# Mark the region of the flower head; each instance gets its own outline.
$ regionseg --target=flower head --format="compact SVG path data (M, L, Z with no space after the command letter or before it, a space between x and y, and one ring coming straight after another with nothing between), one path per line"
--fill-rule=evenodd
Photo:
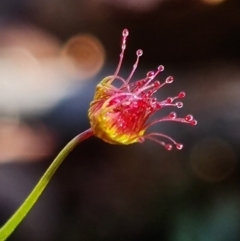
M172 121L186 123L194 125L198 124L191 114L183 118L178 118L175 112L172 112L167 116L148 122L149 118L156 112L164 107L173 106L179 108L183 107L183 103L175 100L185 97L185 92L181 92L176 96L160 101L153 97L154 93L165 85L172 83L174 79L170 75L162 84L158 81L153 81L158 74L165 69L162 65L158 66L157 70L148 72L146 76L142 79L132 83L130 81L137 67L140 56L144 53L140 49L136 51L137 58L132 70L127 79L124 79L118 75L123 59L126 46L126 42L128 34L128 30L126 28L122 33L122 41L120 59L116 70L114 74L103 79L97 86L94 98L90 105L88 113L92 130L95 135L96 136L111 144L131 144L137 142L141 143L147 139L152 140L163 146L168 150L171 150L173 145L175 145L177 149L182 149L183 145L177 142L167 135L160 133L152 133L146 134L146 130L151 126L159 122ZM113 84L114 81L121 81L121 86L117 88Z

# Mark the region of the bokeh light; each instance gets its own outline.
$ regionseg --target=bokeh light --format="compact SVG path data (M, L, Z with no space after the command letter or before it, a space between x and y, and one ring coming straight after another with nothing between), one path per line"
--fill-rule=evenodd
M101 69L104 63L105 59L105 51L103 46L99 40L95 37L91 35L87 34L81 34L83 35L78 35L71 38L67 41L62 50L62 56L70 59L73 65L69 67L77 77L78 79L83 80L92 77L98 73Z
M52 106L69 93L73 79L67 70L68 62L61 55L61 41L52 34L47 31L32 25L15 23L14 24L5 24L0 33L0 111L5 115L13 117L22 114L38 114L50 109Z
M47 157L47 156L51 155L54 149L54 139L53 135L49 132L47 128L43 126L39 126L34 128L32 128L26 124L20 122L16 120L2 120L0 123L0 163L8 162L25 161L35 161L40 160Z
M216 3L216 5L221 3L225 1L226 0L202 0L203 2L208 4L215 5Z
M149 11L153 9L158 5L163 2L166 2L170 0L114 0L116 1L108 0L102 0L99 2L102 2L113 6L117 8L134 11L143 12Z
M58 38L43 29L42 29L30 24L16 23L8 24L1 26L0 37L0 48L13 48L11 47L20 48L29 51L32 55L38 59L44 58L48 58L53 57L58 55L61 43Z
M236 155L233 148L225 141L218 138L205 138L196 143L191 153L190 158L191 163L193 172L199 177L204 180L211 182L223 180L227 177L233 172L237 162Z

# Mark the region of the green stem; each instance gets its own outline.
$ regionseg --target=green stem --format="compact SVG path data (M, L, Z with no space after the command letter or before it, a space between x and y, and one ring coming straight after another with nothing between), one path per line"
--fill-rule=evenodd
M74 148L76 145L94 134L91 129L88 129L71 140L61 151L54 160L50 166L39 181L33 190L29 195L24 202L13 215L0 230L0 241L3 241L7 239L28 213L34 205L44 190L54 174L63 161L67 156Z

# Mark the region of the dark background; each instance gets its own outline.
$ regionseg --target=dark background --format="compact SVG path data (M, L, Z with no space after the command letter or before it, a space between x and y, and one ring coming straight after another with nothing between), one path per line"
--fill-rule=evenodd
M47 241L51 240L84 241L100 240L109 241L149 241L153 240L172 241L240 241L240 147L240 43L240 1L236 0L215 1L187 0L131 0L127 1L101 0L0 0L0 66L2 90L7 90L5 99L0 97L0 211L0 223L3 224L19 206L32 189L51 162L54 157L71 138L89 127L87 111L97 83L106 76L114 73L118 60L122 30L127 27L130 31L122 71L123 78L127 76L135 60L135 51L139 48L145 50L134 79L142 78L147 71L154 69L160 64L165 65L165 72L159 76L160 81L170 75L175 77L174 83L160 90L157 95L160 99L173 96L183 89L187 93L183 109L177 110L179 117L191 112L198 121L198 125L194 127L175 123L158 124L152 130L167 134L185 145L182 151L173 150L169 152L154 142L124 146L110 145L94 137L80 144L70 155L57 172L49 186L33 209L9 240L18 241ZM74 36L87 33L94 36L99 42L100 59L106 61L95 71L83 69L73 74L63 74L56 63L66 44ZM22 56L3 52L17 46L27 51L45 68L51 68L51 74L41 75L28 60L23 65ZM23 76L33 76L35 93L23 80ZM79 67L91 53L88 48L84 54L77 53L75 57L81 59ZM13 74L11 87L7 87L9 74ZM172 108L159 112L159 117L173 110ZM67 89L67 94L60 95L61 89ZM94 63L97 53L93 52ZM39 102L47 99L43 104Z

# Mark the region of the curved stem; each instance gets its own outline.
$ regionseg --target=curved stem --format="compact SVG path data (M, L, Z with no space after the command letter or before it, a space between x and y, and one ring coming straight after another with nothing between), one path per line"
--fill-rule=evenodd
M54 174L63 161L67 156L74 148L76 145L94 134L91 129L88 129L71 140L61 151L57 156L44 174L35 187L29 195L24 202L13 215L0 230L0 241L3 241L7 239L28 213L34 205L44 190Z

